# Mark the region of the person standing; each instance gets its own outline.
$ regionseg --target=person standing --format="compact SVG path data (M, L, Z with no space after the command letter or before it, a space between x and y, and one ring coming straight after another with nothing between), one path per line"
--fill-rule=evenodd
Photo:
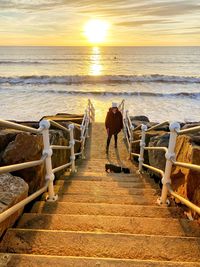
M119 111L117 103L112 103L112 106L107 113L107 115L105 121L105 125L107 132L107 139L106 150L106 154L108 154L109 147L112 136L113 135L114 135L115 147L116 149L117 147L117 145L118 133L122 130L123 126L123 120L122 113Z

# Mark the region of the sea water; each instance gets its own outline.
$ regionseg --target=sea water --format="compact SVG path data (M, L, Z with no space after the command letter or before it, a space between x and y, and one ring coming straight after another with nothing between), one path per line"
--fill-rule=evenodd
M29 120L38 120L45 115L53 115L59 112L74 113L83 113L88 97L92 100L96 109L96 121L103 121L107 111L113 101L119 103L125 98L126 106L131 115L146 115L153 121L161 122L165 120L176 121L200 121L200 47L0 47L0 119Z

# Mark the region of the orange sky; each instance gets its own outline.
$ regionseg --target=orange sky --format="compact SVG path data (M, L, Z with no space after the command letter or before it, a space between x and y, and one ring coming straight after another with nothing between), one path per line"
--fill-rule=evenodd
M23 0L0 0L0 45L91 45L83 33L85 23L91 19L101 19L108 22L110 26L107 36L103 45L196 45L200 45L200 4L199 0L189 0L191 1L179 0L102 0L39 0L35 1Z

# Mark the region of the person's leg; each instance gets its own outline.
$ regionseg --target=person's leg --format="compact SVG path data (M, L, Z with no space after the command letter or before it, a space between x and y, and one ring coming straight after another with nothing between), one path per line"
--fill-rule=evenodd
M115 148L117 148L117 144L118 136L117 134L114 135L115 143Z
M107 154L108 152L108 151L111 139L112 135L110 136L109 134L107 138L106 152Z

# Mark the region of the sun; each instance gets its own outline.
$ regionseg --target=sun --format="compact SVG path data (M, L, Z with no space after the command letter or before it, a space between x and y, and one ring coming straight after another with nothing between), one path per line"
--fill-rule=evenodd
M89 21L85 24L84 31L84 33L90 43L95 44L97 44L102 43L106 41L107 34L109 26L108 22L107 22L103 20L95 19L93 19Z

